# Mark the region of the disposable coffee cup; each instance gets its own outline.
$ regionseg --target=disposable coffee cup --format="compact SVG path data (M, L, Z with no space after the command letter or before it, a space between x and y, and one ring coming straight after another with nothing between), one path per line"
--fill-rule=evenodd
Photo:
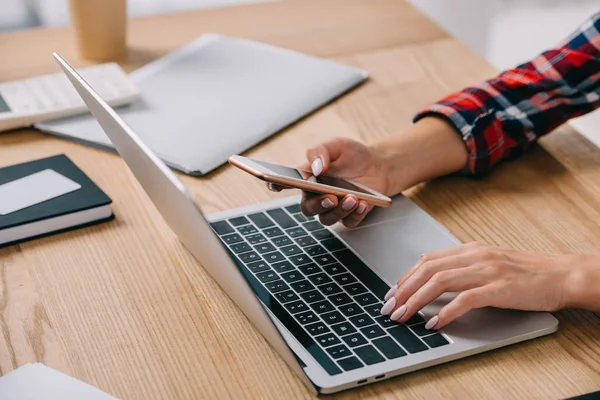
M125 56L127 52L126 36L127 14L126 0L69 0L70 18L75 33L77 45L80 55L84 58L97 61L115 61Z

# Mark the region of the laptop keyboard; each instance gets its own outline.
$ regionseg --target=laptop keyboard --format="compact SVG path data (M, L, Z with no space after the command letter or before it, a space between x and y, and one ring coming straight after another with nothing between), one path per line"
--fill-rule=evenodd
M380 315L384 296L390 288L330 231L313 218L302 215L298 204L215 222L210 225L226 246L230 254L260 299L299 341L329 374L333 375L450 344L442 334L424 328L425 321L419 313L402 325Z

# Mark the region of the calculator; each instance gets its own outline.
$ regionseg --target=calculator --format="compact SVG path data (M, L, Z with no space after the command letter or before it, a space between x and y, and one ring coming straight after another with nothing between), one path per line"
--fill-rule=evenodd
M27 127L39 122L71 116L88 112L87 108L77 92L63 73L35 77L27 79L5 82L0 82L0 131ZM80 69L77 71L103 99L112 106L120 106L132 103L139 98L140 92L138 88L117 63L107 63Z

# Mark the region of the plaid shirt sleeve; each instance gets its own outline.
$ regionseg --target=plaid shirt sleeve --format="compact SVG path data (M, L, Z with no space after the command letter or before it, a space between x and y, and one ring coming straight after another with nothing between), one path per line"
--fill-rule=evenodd
M469 155L465 173L475 175L483 175L504 159L514 158L530 148L537 139L570 119L589 112L600 106L600 12L588 20L559 46L543 53L533 60L503 72L498 76L483 83L452 94L420 111L414 118L414 122L426 116L435 115L443 117L453 125L461 135L467 147Z

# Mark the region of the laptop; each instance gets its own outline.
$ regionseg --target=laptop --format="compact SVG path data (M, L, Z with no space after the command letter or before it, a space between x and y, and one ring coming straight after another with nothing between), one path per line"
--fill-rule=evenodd
M558 322L550 313L517 311L489 308L474 310L439 331L426 330L423 324L456 294L444 294L404 324L399 324L379 314L385 293L417 260L420 254L460 244L447 230L407 198L398 196L390 208L375 209L357 229L347 229L338 225L331 229L300 213L298 196L286 198L205 216L177 177L140 139L113 110L59 55L53 54L61 67L160 213L182 242L313 393L333 393L548 334L557 330Z

